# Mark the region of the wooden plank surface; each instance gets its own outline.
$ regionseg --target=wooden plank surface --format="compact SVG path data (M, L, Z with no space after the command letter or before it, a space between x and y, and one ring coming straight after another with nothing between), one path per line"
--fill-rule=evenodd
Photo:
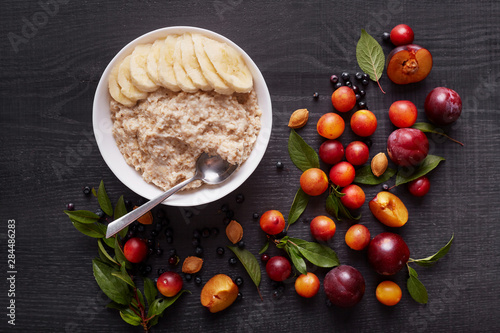
M450 135L465 143L465 147L431 137L431 153L446 157L446 161L431 174L431 192L422 199L413 198L404 187L394 189L410 210L410 223L397 231L406 239L413 257L424 257L438 250L454 233L455 242L449 255L432 268L417 268L431 299L425 307L414 302L405 290L406 275L403 271L393 278L403 289L403 299L394 309L378 304L373 291L381 280L368 265L365 252L355 253L346 247L343 238L350 222L337 222L337 233L330 244L342 262L359 268L366 280L366 293L362 302L350 310L326 306L323 290L314 299L299 299L290 281L282 298L272 298L273 285L264 272L261 288L264 299L262 303L241 265L228 266L228 252L221 258L215 254L216 247L228 245L224 235L203 240L206 261L201 276L205 282L217 272L244 277L243 299L222 313L212 315L199 305L200 287L189 281L185 285L193 294L184 296L165 313L155 331L186 332L338 331L437 332L500 331L499 312L499 220L500 106L500 3L496 1L393 2L363 1L129 1L58 1L3 1L0 32L0 177L2 277L7 274L7 220L16 219L16 327L7 324L7 316L2 312L0 331L45 332L137 332L141 330L125 324L114 310L105 309L106 301L92 276L91 259L97 255L96 242L78 233L61 210L71 201L80 209L97 209L96 201L81 194L83 185L97 186L102 178L114 203L121 194L135 202L141 200L113 175L100 155L92 133L92 106L95 89L105 66L119 50L131 40L147 32L164 26L185 25L210 29L232 39L252 57L266 78L273 102L273 130L268 150L257 170L238 190L222 199L202 207L188 208L195 214L189 219L181 208L165 207L175 233L172 246L159 237L165 252L174 246L183 257L192 254L191 233L196 228L216 226L223 230L221 204L228 204L244 227L246 248L256 255L265 238L252 214L276 208L287 214L301 173L291 162L286 149L289 131L286 125L291 111L305 107L311 111L309 124L298 132L315 148L323 141L317 134L314 125L321 115L331 111L329 75L358 71L354 49L362 27L380 41L381 33L400 23L408 23L415 31L415 41L433 52L434 66L429 77L421 83L397 87L384 76L381 82L388 94L382 95L374 83L367 90L367 105L380 119L370 155L385 150L386 139L393 128L387 116L388 106L397 99L412 99L419 109L418 121L426 121L422 106L427 93L436 86L447 86L459 92L464 104L462 116L449 130ZM307 220L325 213L323 196L312 200L302 219L290 228L290 235L311 239ZM374 235L388 229L376 221L365 204L361 209L362 219ZM168 267L166 256L151 258L154 279L158 267ZM0 307L7 312L7 283L0 292ZM380 186L364 187L368 200L380 190ZM356 138L349 130L340 138L345 145ZM243 192L246 201L237 205L235 195ZM286 164L283 171L275 170L277 160ZM322 282L326 269L315 270ZM321 95L317 101L311 97L316 90ZM392 47L382 43L386 55ZM278 248L268 253L279 254Z

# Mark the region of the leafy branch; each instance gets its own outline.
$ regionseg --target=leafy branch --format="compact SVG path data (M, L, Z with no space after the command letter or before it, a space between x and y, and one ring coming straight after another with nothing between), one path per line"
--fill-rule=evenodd
M408 264L415 263L423 267L428 267L434 264L441 258L446 255L449 251L454 238L453 234L451 238L447 244L434 254L425 258L419 259L414 259L410 258L407 263L408 273L409 271L409 277L407 281L407 287L408 291L413 299L419 303L424 304L428 302L428 294L426 289L422 282L418 279L418 275L415 269Z

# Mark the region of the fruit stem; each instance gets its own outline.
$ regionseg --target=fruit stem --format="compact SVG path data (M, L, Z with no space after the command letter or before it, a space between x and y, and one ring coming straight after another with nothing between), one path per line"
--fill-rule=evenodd
M381 85L378 79L376 80L378 81L376 81L380 89L383 94L387 94L386 93L381 86Z
M263 301L263 299L262 295L258 286L257 285L257 290L260 297L261 301Z
M463 146L465 145L461 142L452 138L445 134L443 134L443 135L452 141L461 145L462 146Z

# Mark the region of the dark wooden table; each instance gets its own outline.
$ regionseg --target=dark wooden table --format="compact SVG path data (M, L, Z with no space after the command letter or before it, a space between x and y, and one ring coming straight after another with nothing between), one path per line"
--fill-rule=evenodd
M165 252L175 247L181 256L192 254L191 235L195 228L214 227L224 230L220 205L227 204L244 227L246 248L256 255L265 238L252 214L276 208L287 214L301 173L290 161L287 150L289 113L298 108L307 108L311 111L310 123L298 132L316 149L322 141L314 127L321 114L331 111L329 75L358 71L354 48L363 27L380 42L382 33L403 22L415 29L415 41L432 52L435 65L429 77L416 85L396 86L384 76L380 82L388 93L383 95L373 82L367 90L366 103L379 119L379 126L372 139L371 155L386 149L386 138L393 129L387 115L389 105L400 98L414 101L419 110L418 121L426 121L422 106L427 93L436 86L450 87L460 93L464 104L462 116L447 132L464 143L465 147L430 136L431 153L447 158L430 176L432 188L426 198L413 198L404 186L392 190L407 204L411 220L396 232L404 237L416 259L436 252L454 233L455 241L449 254L432 268L416 268L429 293L429 303L423 306L413 301L405 289L407 273L401 272L392 278L403 288L403 299L395 308L384 307L374 297L375 286L382 280L368 265L365 252L350 251L342 239L351 222L337 222L337 233L330 244L342 262L359 268L366 280L366 293L361 303L351 309L328 308L323 290L311 300L297 297L292 282L286 283L283 297L274 299L272 283L262 271L263 303L241 265L229 266L227 253L221 258L215 254L216 247L229 245L223 234L202 240L206 261L201 276L205 282L217 272L244 278L243 299L219 314L210 314L199 302L200 287L189 281L185 285L193 294L184 296L166 312L155 331L192 332L416 331L431 332L500 331L499 221L500 106L500 3L496 1L393 1L388 3L376 1L247 1L243 0L189 1L8 1L2 2L0 51L1 141L1 223L2 281L9 277L7 240L8 220L15 220L15 296L8 296L9 282L2 283L0 331L41 332L137 332L141 329L124 324L115 310L105 309L107 300L100 292L92 274L91 261L97 254L96 241L80 234L63 213L67 203L73 202L77 209L98 209L96 200L81 193L84 186L97 186L102 178L114 203L121 194L135 203L141 200L113 175L101 157L92 133L92 106L95 89L105 66L126 43L149 31L165 26L186 25L214 30L237 43L255 60L267 82L273 102L273 131L267 152L256 171L239 189L222 199L202 207L177 208L164 206L175 234L172 246L166 243L164 236L158 237ZM300 221L290 228L289 234L312 241L307 220L324 213L325 196L313 199ZM388 229L375 220L365 203L361 210L363 222L374 235ZM168 267L166 255L150 258L153 279L159 267ZM10 300L15 299L15 326L7 324ZM356 138L348 128L340 139L345 145ZM382 188L364 186L368 200ZM234 199L241 192L246 200L240 205ZM286 167L279 172L274 165L281 160ZM326 268L314 271L323 280ZM382 45L386 54L392 47L386 43ZM312 99L313 92L319 92L319 99ZM192 218L186 218L185 210L192 212ZM274 247L269 254L281 253Z

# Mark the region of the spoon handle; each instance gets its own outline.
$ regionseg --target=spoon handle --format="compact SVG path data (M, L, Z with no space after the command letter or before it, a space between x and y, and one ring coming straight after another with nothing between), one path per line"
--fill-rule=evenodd
M108 224L106 234L106 238L109 238L113 236L137 219L139 218L156 206L181 189L193 181L199 179L198 175L197 175L180 183L163 193L157 197L144 204L118 219Z

